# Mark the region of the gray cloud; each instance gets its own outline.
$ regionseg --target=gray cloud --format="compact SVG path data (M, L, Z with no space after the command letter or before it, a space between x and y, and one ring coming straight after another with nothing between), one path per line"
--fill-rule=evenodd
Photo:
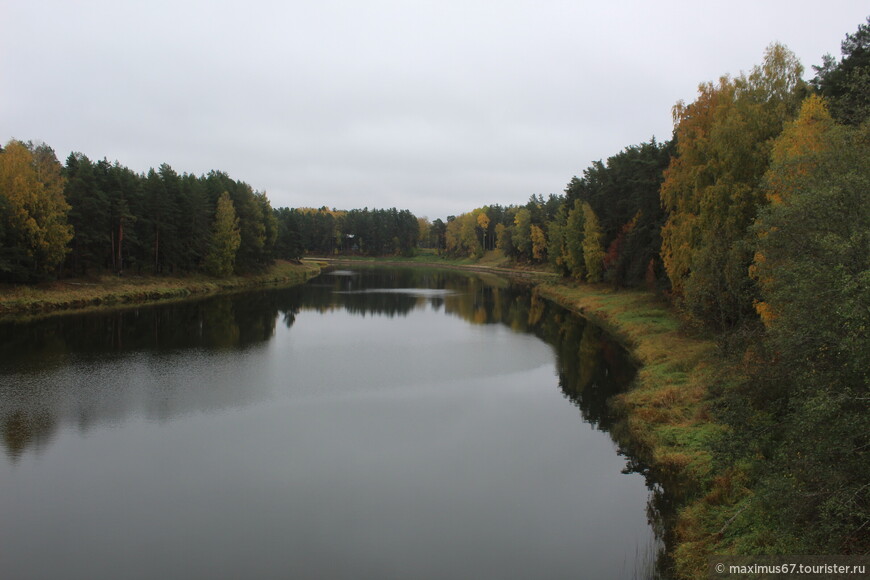
M656 2L454 1L427 2L369 1L272 2L168 1L149 2L40 0L8 3L0 26L3 93L0 97L0 138L43 139L63 158L73 150L118 161L139 172L166 161L177 170L199 174L218 168L268 194L274 206L399 207L434 218L463 212L488 203L522 203L532 194L558 193L591 162L654 136L666 140L671 134L670 108L678 99L693 100L698 83L758 65L769 42L781 41L791 48L809 70L827 52L838 54L840 41L867 17L864 1L833 2L822 11L805 1L706 3L671 1Z

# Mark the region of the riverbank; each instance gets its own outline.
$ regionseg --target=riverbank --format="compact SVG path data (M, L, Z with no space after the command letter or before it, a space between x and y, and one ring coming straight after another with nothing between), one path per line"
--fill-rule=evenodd
M728 428L714 420L712 408L715 403L714 386L743 380L742 368L722 355L714 340L685 328L679 316L668 303L650 292L631 290L617 290L605 285L574 284L561 282L539 284L536 289L540 295L578 312L604 328L626 346L638 365L638 374L632 389L616 398L613 404L621 419L614 433L615 439L637 453L658 481L664 484L675 512L672 516L671 555L675 578L707 578L707 555L736 553L734 544L740 541L740 534L729 528L750 500L751 492L743 485L747 478L744 469L716 464L715 449L719 441L728 436Z
M505 257L500 250L489 250L480 259L468 258L451 258L438 254L433 250L422 250L416 255L409 257L396 256L390 257L343 256L333 257L319 257L311 259L330 265L360 266L432 267L436 268L480 272L502 275L511 277L532 278L540 281L551 280L556 280L560 277L546 265L524 265L518 264Z
M740 540L740 514L751 497L740 470L715 464L715 443L728 435L726 428L712 419L712 385L740 379L740 371L722 357L714 341L684 328L676 311L664 300L646 291L618 290L606 285L575 284L540 269L515 269L490 254L488 261L463 263L430 255L417 260L340 259L294 264L282 261L263 275L218 279L202 276L183 278L145 277L112 277L65 281L33 287L0 287L0 315L54 312L139 304L272 285L292 285L301 283L319 273L321 264L341 265L438 267L521 277L531 282L540 296L580 313L604 328L626 346L640 367L634 387L614 402L622 419L611 431L621 446L635 450L658 482L664 482L672 496L677 498L677 519L667 525L676 537L670 544L677 578L706 578L706 555L735 553L734 543Z
M261 274L216 278L200 274L178 277L150 276L128 276L120 277L111 275L49 282L31 286L19 285L0 285L0 316L63 312L95 307L118 306L132 304L143 304L271 285L294 285L302 283L321 272L317 262L296 263L278 261L270 268Z
M742 367L722 354L713 337L702 335L684 324L678 312L663 298L647 291L616 289L609 285L572 283L545 271L530 269L519 270L502 261L491 259L486 263L450 260L432 256L425 256L412 261L365 259L329 261L335 264L427 266L520 276L531 280L538 294L584 316L603 328L627 347L638 366L638 374L632 389L616 398L614 406L621 419L613 429L613 436L621 445L637 454L656 480L666 486L668 508L674 511L666 525L674 578L707 578L707 555L742 553L737 547L743 540L747 522L741 521L745 507L752 499L746 484L748 467L717 464L715 448L729 434L728 428L715 420L712 408L716 401L716 387L745 380Z

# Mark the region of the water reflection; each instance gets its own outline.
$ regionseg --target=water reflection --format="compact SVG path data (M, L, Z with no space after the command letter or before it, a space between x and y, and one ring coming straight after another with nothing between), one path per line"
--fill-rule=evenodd
M41 521L32 507L50 497L72 523L79 504L84 505L82 521L98 521L92 510L103 510L104 531L111 528L120 509L126 521L141 522L129 535L164 547L163 556L184 545L184 561L205 570L215 554L243 546L247 555L323 554L306 560L313 567L329 560L336 545L357 554L347 562L367 562L372 553L384 554L418 572L448 565L429 550L433 544L491 570L492 562L506 561L502 576L528 577L550 565L573 572L578 552L592 576L605 577L625 538L648 538L641 511L646 495L627 490L637 482L618 474L622 464L609 440L585 426L578 416L621 444L608 401L631 381L634 371L624 351L598 328L519 285L494 276L421 269L358 269L329 272L301 287L233 295L167 305L0 324L0 436L7 460L0 470L17 489L0 503L0 514L24 528L19 545L42 550L38 535L59 529L54 521ZM111 534L82 539L78 545L110 545L103 557L133 558ZM174 525L149 527L156 506ZM275 538L288 542L273 554L260 551ZM221 544L228 530L242 530L230 546ZM30 504L22 501L32 482L39 484ZM153 563L162 561L159 554L143 564L143 578ZM629 458L628 470L643 471L643 465ZM359 577L356 570L341 571L337 577ZM59 536L48 545L65 546L68 539ZM652 503L651 522L661 522ZM287 560L274 567L286 575ZM84 554L80 572L91 564ZM57 485L55 496L42 489Z
M580 408L586 420L604 430L610 427L607 399L630 381L634 371L621 348L580 317L538 297L526 287L492 276L421 269L363 269L328 272L302 287L215 297L196 301L0 324L0 431L7 456L15 460L27 451L45 449L59 425L72 424L83 432L94 424L119 422L134 414L162 421L183 414L247 405L268 395L259 384L249 384L240 389L233 376L243 383L245 367L258 364L258 358L241 354L263 348L274 337L277 323L291 328L300 312L341 310L358 316L402 317L419 308L442 311L474 324L503 324L518 333L531 333L550 344L556 353L559 384L566 398Z
M148 352L165 352L191 348L228 349L245 348L270 339L273 335L278 314L293 316L292 306L281 301L279 296L266 293L255 293L250 295L222 296L205 300L76 315L59 316L30 322L8 322L0 324L0 376L12 373L43 372L48 368L61 366L80 358L101 358L113 353Z

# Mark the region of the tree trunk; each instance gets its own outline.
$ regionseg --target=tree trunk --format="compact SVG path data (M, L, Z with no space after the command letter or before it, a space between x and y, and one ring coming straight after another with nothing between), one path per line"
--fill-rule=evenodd
M117 254L116 268L116 272L120 272L123 268L122 255L122 244L124 231L123 230L123 219L119 221L118 235ZM115 258L113 256L113 262L115 262Z

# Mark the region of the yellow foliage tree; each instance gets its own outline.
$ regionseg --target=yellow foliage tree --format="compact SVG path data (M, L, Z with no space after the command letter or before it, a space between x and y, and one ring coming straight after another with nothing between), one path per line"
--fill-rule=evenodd
M0 261L0 276L19 281L42 277L54 271L69 250L67 246L73 235L72 227L67 223L67 214L70 208L63 195L64 182L61 166L52 149L45 145L35 146L12 140L0 154L0 221L0 231L5 252Z
M566 253L564 257L565 262L572 276L579 280L585 279L586 271L586 266L583 254L584 218L583 202L577 198L574 203L573 207L568 213L565 230L565 247Z
M543 229L534 224L530 226L530 232L532 247L532 256L534 260L540 262L546 260L547 246L547 240Z
M682 292L684 280L688 276L691 266L691 249L697 245L699 236L699 226L697 218L700 212L700 197L696 191L710 184L715 180L706 167L706 161L711 155L709 137L714 122L716 108L729 81L723 77L716 88L711 82L699 85L697 100L688 105L681 101L673 108L673 117L676 128L677 152L664 174L665 179L661 187L661 198L663 206L671 212L662 230L661 256L673 288L678 293Z
M422 247L430 247L431 245L430 234L432 225L429 219L425 217L417 217L418 227L418 244Z
M480 210L474 210L473 212L462 214L451 220L447 223L445 239L447 252L456 256L473 256L477 257L481 256L483 252L481 242L477 236L476 229L478 221L477 218Z
M477 215L477 225L481 228L482 232L482 245L484 252L486 249L486 235L490 220L486 213L482 209Z
M794 55L782 45L774 44L767 48L764 62L749 73L733 78L726 76L715 83L700 84L697 100L690 104L678 103L674 109L676 148L661 188L662 204L670 215L662 230L662 259L674 292L682 298L687 310L704 322L723 329L738 325L752 315L757 289L747 275L747 267L752 263L751 236L748 231L759 211L768 201L762 181L771 160L773 140L783 131L785 124L796 116L803 93L802 67Z
M206 270L214 276L223 277L229 276L233 273L237 252L241 243L241 237L238 218L232 201L228 192L224 191L217 203L210 250L205 262Z
M460 233L462 245L468 255L475 257L479 257L483 255L482 245L477 235L476 227L478 222L476 212L480 210L476 210L471 213L465 214L456 219L461 222L461 231Z
M816 94L803 101L797 118L786 125L782 133L776 140L773 146L771 156L771 170L766 173L765 180L767 198L772 203L780 203L814 171L818 165L818 155L826 146L824 136L833 128L834 123L824 99Z
M526 259L530 256L532 248L531 233L532 218L531 213L527 208L523 207L518 210L514 218L514 223L511 234L513 243L518 255Z
M586 275L587 282L600 282L603 274L603 262L605 254L603 244L604 236L602 232L598 218L594 211L588 203L584 202L582 206L584 218L584 234L582 244Z
M835 132L836 125L831 117L824 99L816 95L812 95L803 101L800 112L795 120L787 124L782 133L773 144L771 156L771 165L764 177L767 198L773 206L788 204L791 198L818 180L817 172L826 158L826 154L834 145L830 139ZM753 261L748 270L750 277L757 281L765 295L779 283L774 273L783 267L777 260L769 261L763 249L755 252ZM753 305L762 322L769 328L779 316L777 308L765 300L755 300ZM775 231L775 226L765 228L763 219L755 227L760 246L766 246L766 237Z

